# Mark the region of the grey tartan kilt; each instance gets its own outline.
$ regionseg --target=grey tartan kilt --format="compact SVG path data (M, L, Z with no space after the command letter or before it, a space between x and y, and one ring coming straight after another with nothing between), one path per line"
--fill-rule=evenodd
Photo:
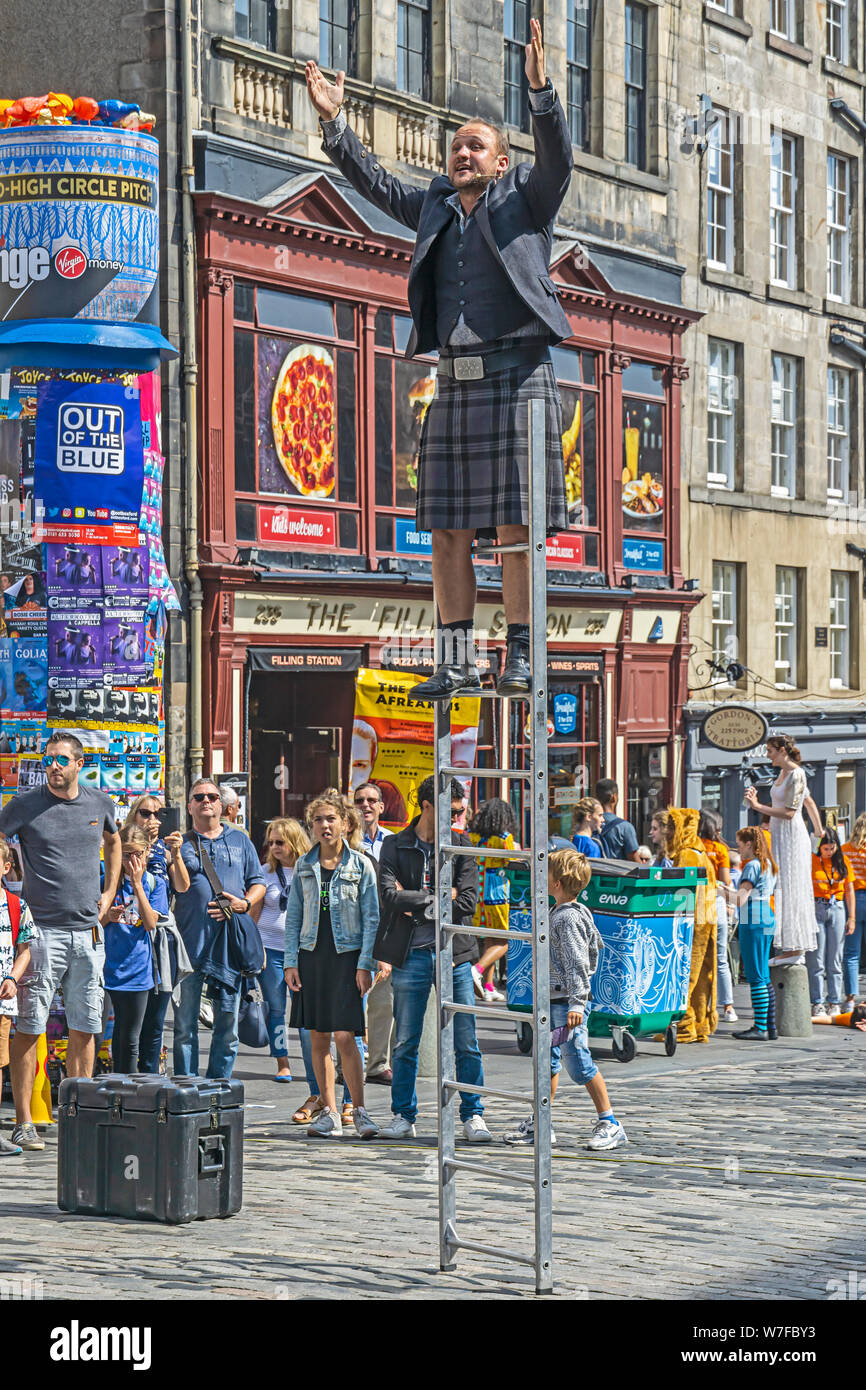
M561 403L552 365L548 360L535 367L517 367L478 381L458 382L445 377L437 377L437 392L425 418L419 454L416 524L419 529L475 529L483 534L500 525L528 524L528 400L539 397L546 403L547 534L568 529L562 445Z

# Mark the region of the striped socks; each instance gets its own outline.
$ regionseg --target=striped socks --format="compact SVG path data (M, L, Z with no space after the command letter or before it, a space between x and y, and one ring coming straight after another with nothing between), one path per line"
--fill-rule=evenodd
M762 1031L767 1031L769 1003L769 986L765 981L758 984L750 984L751 997L754 1017L754 1027Z

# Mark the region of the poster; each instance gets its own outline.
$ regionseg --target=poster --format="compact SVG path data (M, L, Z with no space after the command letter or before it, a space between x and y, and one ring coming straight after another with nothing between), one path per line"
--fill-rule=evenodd
M144 483L139 524L148 552L148 581L151 601L162 602L168 611L180 611L180 602L169 576L164 556L162 540L162 495L164 464L161 442L161 384L159 371L154 371L137 377L139 387L144 461Z
M61 597L52 597L48 610L48 687L55 689L84 687L101 684L103 680L103 617L101 601L82 599L70 605Z
M137 542L143 492L144 468L139 390L111 381L87 384L58 380L39 385L35 449L35 490L44 510L38 533L41 540L63 542L77 540L103 544Z
M17 715L45 713L47 701L47 659L45 638L12 638L12 693L9 707L12 713Z
M105 595L102 637L103 641L102 657L104 669L112 684L132 685L143 681L148 670L146 647L146 595L137 600L134 595Z
M4 617L7 631L33 636L44 636L46 628L46 596L42 547L20 532L0 536L0 585Z
M363 668L357 672L351 762L351 791L370 780L381 789L385 805L382 823L393 829L401 828L418 812L416 788L434 769L433 730L433 705L428 701L412 699L412 690L424 677ZM452 766L474 769L477 743L480 700L476 698L455 699L452 704Z
M46 587L49 594L80 594L85 597L99 595L102 591L102 547L76 544L50 544L46 544Z
M355 367L353 354L309 342L256 335L258 362L258 398L256 403L255 426L260 491L306 498L357 501Z
M78 319L116 323L157 325L159 304L156 289L159 266L158 189L159 142L150 134L93 126L67 128L32 126L6 131L0 148L0 243L4 257L0 279L0 320Z
M627 398L623 400L623 446L622 495L623 525L625 530L658 531L663 529L664 510L663 461L663 407L660 402Z
M150 559L145 537L139 537L141 544L118 546L110 545L102 548L102 587L107 598L111 595L131 595L140 597L142 609L146 607L149 590L149 573Z

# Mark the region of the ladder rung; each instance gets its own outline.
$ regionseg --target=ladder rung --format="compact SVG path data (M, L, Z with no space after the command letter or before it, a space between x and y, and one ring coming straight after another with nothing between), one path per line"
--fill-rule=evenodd
M463 1249L490 1256L503 1258L535 1268L536 1263L535 1257L511 1251L479 1242L462 1240L454 1234L447 1237L447 1242L450 1249Z
M461 855L469 857L493 858L513 860L530 861L534 858L532 850L513 850L505 851L498 849L482 848L474 846L454 845L440 845L441 852L447 854Z
M444 1167L456 1170L474 1172L484 1176L494 1177L504 1181L533 1186L535 1182L534 1175L510 1172L497 1167L488 1167L484 1164L455 1158L446 1158L442 1159Z
M443 1079L443 1087L456 1091L514 1101L524 1104L534 1109L535 1103L534 1097L529 1097L522 1094L484 1086L477 1086L465 1084L449 1079Z
M442 1008L448 1012L480 1015L486 1018L511 1022L520 1021L529 1023L533 1016L518 1010L510 1010L490 1006L481 1001L476 1005L465 1005L442 1000Z
M531 548L529 542L503 544L491 543L477 545L474 551L475 558L488 558L504 554L522 553L529 554Z
M488 779L505 778L530 780L533 776L532 770L516 770L496 768L476 768L471 770L474 779ZM439 771L440 775L456 777L466 777L467 768L441 767Z
M465 934L472 934L484 939L498 939L508 941L524 941L531 942L533 938L532 933L498 929L490 929L446 922L438 924L442 930Z

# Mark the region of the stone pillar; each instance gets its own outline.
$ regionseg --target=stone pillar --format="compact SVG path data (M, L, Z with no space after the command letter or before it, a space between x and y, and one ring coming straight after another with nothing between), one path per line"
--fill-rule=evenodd
M779 1037L812 1037L811 1008L807 970L805 965L791 966L775 966L770 968L771 986L775 990L776 1008L776 1026Z

